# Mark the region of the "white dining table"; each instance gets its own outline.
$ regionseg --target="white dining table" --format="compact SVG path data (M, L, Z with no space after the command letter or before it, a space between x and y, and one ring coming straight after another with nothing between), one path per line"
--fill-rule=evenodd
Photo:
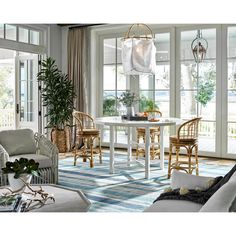
M145 121L132 121L121 119L121 117L99 117L94 119L96 125L109 126L110 130L110 161L109 159L110 167L110 174L114 174L114 153L115 131L115 127L120 126L127 128L127 147L128 145L127 152L128 152L127 159L127 165L130 166L132 155L132 128L141 128L141 127L145 128L145 165L144 163L145 169L145 178L148 179L150 178L150 148L151 144L150 139L150 128L160 126L160 138L159 142L160 150L160 159L159 161L161 170L164 170L164 144L163 131L165 126L171 126L180 124L181 120L177 118L159 118L159 121L155 122Z

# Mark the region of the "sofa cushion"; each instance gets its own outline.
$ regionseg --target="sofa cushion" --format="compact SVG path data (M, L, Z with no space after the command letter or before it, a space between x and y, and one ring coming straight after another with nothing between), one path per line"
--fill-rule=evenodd
M182 188L193 189L200 189L204 190L210 187L210 185L214 182L214 178L210 177L199 176L187 174L176 170L173 170L171 178L171 188L174 189Z
M236 195L236 181L230 181L230 180L226 183L215 192L211 197L204 205L201 209L200 212L228 212L233 210L233 205L235 201Z
M34 138L34 134L32 130L30 129L20 129L18 130L9 130L1 131L0 134L0 144L3 146L10 156L22 154L29 154L36 153L36 144Z
M144 212L198 212L202 207L202 205L197 203L192 202L183 200L161 200L156 202L149 207L144 210Z
M19 155L11 156L9 159L9 161L14 161L15 159L19 159L23 157L24 158L30 159L34 159L35 161L39 163L39 168L43 168L52 167L52 160L48 157L43 155L31 154L21 154L23 155Z

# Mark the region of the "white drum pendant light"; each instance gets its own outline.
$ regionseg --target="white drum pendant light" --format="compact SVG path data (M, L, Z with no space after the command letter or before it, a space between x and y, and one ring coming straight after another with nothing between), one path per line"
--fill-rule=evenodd
M122 62L123 66L124 74L129 75L151 74L155 74L156 64L156 48L154 44L154 40L152 31L147 25L143 24L133 24L129 29L122 41Z

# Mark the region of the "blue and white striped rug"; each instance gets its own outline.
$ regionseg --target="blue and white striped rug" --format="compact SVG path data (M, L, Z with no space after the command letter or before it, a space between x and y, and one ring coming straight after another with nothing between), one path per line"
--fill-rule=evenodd
M115 170L115 174L111 175L109 173L109 160L108 153L103 153L103 164L99 164L98 157L95 161L94 169L89 167L89 162L84 163L81 158L77 160L77 166L73 166L73 158L71 157L59 161L59 184L65 186L82 190L83 192L92 203L92 205L89 211L92 212L142 212L146 207L150 206L157 197L169 184L169 179L167 179L167 162L165 162L165 171L160 170L159 165L151 164L151 178L148 180L144 178L144 167L138 163L131 164L131 167L127 167L126 164L119 164L119 162L126 160L126 156L123 154L116 154L115 159L116 165ZM200 160L200 175L211 176L216 176L223 175L229 171L232 167L231 165L221 165L207 164L204 160Z

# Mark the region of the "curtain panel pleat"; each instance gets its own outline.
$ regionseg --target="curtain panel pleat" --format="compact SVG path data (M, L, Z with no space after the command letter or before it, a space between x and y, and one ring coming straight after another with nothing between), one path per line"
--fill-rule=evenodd
M68 36L67 45L68 75L69 79L73 81L73 83L77 97L75 99L74 104L75 110L83 112L88 112L87 90L88 70L88 42L89 44L88 35L88 31L87 27L82 27L80 28L69 29ZM75 130L72 130L72 147L75 143Z

